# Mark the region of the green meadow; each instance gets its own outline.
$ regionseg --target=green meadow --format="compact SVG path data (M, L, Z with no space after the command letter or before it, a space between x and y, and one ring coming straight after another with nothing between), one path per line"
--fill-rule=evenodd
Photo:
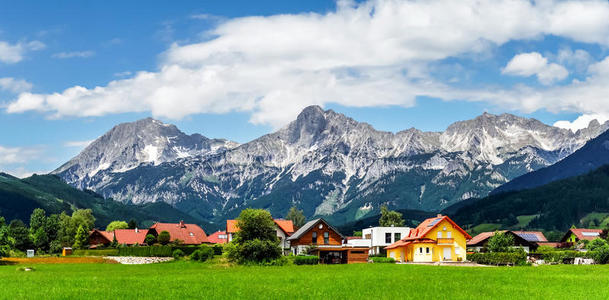
M609 266L598 265L590 266L559 265L535 267L467 267L379 264L260 267L225 266L212 263L178 262L150 265L86 264L49 264L31 265L36 270L27 272L20 270L24 265L0 265L0 299L138 299L142 298L159 299L307 299L311 298L341 299L609 299Z

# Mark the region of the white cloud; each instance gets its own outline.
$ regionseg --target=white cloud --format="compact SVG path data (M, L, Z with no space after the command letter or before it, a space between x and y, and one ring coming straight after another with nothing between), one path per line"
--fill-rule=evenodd
M569 129L574 132L580 129L587 128L592 120L597 120L601 124L602 124L609 120L609 118L607 115L595 114L583 114L573 121L558 121L554 123L554 127L555 126L560 128Z
M525 53L519 54L513 57L502 71L502 73L507 74L526 77L536 75L540 82L545 85L549 85L568 76L568 71L562 66L555 63L548 63L547 59L537 52L532 52L530 53Z
M92 140L88 140L86 141L69 141L64 143L64 147L84 148L86 147L94 141Z
M558 62L564 65L573 67L576 71L581 72L585 71L588 67L593 61L592 57L587 51L580 49L573 51L569 48L564 48L560 50L556 56Z
M36 51L44 49L46 45L39 41L21 42L15 44L11 44L5 41L0 41L0 62L10 64L20 62L28 51Z
M413 1L372 0L362 3L339 1L337 11L324 14L313 13L239 18L225 21L204 35L213 39L186 45L173 44L163 55L157 72L138 72L130 78L113 81L104 86L89 88L75 86L58 93L44 94L23 93L7 107L9 114L33 110L47 113L52 117L77 116L93 116L129 112L149 112L158 117L178 118L197 113L224 113L232 111L248 111L252 113L251 122L280 126L292 119L306 105L334 102L347 106L414 105L416 96L422 96L490 102L527 111L548 103L538 97L552 92L522 87L507 91L493 89L469 91L452 89L432 78L427 71L428 64L448 57L487 54L488 49L514 40L539 38L544 35L562 36L577 41L609 46L609 4L605 1L576 1L478 0L457 1L447 0ZM546 83L563 78L561 66L546 62L546 68L536 73L540 81ZM555 109L578 108L568 100L561 101Z
M32 86L32 84L26 81L21 79L17 79L10 77L3 77L5 78L0 78L0 91L6 91L14 93L19 93L31 90Z
M6 173L19 178L26 178L31 176L35 174L47 174L51 172L48 170L44 170L32 171L26 168L22 167L16 167L18 168L2 170Z
M51 56L54 58L64 59L71 58L86 58L95 55L95 51L86 50L88 51L82 51L62 52L56 53Z
M0 166L2 165L28 162L29 160L38 158L42 150L38 148L16 147L8 147L0 146Z

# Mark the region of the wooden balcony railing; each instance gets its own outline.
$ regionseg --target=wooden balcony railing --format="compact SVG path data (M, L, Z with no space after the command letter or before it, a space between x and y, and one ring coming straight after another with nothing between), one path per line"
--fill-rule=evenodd
M454 240L453 238L437 238L437 244L443 244L447 245L449 244L453 244Z

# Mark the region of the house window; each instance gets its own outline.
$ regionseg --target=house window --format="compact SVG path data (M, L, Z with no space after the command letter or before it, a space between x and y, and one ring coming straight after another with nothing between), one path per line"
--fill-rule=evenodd
M386 233L385 236L386 243L390 244L392 243L391 238L391 233Z
M401 238L401 233L394 233L394 241L399 241Z
M324 238L324 244L329 244L329 232L325 231L327 232L324 232L323 236Z
M317 232L313 232L312 235L312 244L317 244Z
M426 247L426 253L429 254L430 252L430 248L428 247Z
M371 239L371 234L366 234L364 238L367 239Z
M449 230L447 233L447 238L451 238L451 233Z
M423 248L421 248L423 247L419 248L419 253L422 254L423 252Z
M437 238L442 238L442 233L443 232L439 231L437 233Z

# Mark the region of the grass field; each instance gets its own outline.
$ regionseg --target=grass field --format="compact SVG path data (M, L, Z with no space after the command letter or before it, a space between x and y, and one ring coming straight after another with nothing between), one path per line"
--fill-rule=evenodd
M99 299L233 299L237 298L260 299L305 299L309 298L342 299L548 299L609 299L609 266L584 266L562 265L535 267L464 267L380 264L297 266L273 267L231 267L207 263L175 262L155 265L81 264L37 264L34 271L27 272L19 270L21 265L0 265L0 299L65 299L76 298Z

